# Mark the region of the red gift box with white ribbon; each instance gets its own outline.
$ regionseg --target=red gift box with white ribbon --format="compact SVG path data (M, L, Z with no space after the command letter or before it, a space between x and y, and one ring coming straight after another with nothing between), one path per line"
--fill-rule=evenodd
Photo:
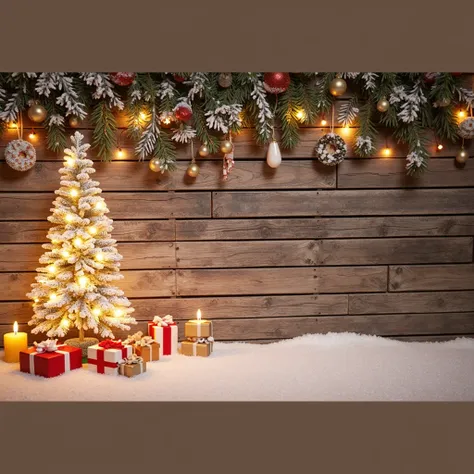
M72 370L82 368L82 349L65 345L56 345L56 341L52 340L48 340L26 350L20 352L20 371L48 378L55 377Z
M178 350L178 328L177 323L173 321L173 317L171 315L167 315L162 318L159 316L155 316L153 321L148 323L148 335L152 337L156 342L160 344L160 357L164 356L177 354Z
M106 340L94 345L88 347L88 369L97 373L111 375L118 375L118 365L121 360L131 356L133 347L130 345L125 345L120 341Z

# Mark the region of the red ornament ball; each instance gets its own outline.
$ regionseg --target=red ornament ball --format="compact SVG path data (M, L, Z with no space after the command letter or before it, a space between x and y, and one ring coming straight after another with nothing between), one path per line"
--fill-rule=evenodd
M266 91L272 94L278 94L286 91L290 84L290 77L289 73L277 72L273 72L269 73L264 73L264 87Z
M456 76L461 76L462 74L462 72L451 72L451 75Z
M173 74L173 77L175 81L179 83L183 83L185 81L185 77L181 76L177 74Z
M179 120L185 122L190 120L193 114L192 109L187 103L181 103L176 106L174 110L175 117Z
M424 82L428 84L433 84L435 81L438 74L439 73L433 72L428 72L424 74Z
M113 72L115 73L110 73L110 77L112 81L113 82L117 85L122 86L128 86L132 84L135 79L136 75L136 73L130 72Z

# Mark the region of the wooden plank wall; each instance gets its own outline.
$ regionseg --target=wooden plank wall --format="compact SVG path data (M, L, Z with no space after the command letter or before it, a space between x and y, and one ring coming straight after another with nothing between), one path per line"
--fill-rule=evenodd
M124 141L125 158L108 163L96 162L97 175L115 222L114 236L119 242L119 250L124 256L123 267L125 279L120 283L135 306L140 330L153 315L171 313L179 320L190 319L200 307L205 317L214 319L216 339L264 342L310 333L352 331L409 340L442 340L461 335L474 336L474 161L461 170L454 165L455 146L447 144L441 152L434 151L428 172L416 179L405 176L405 150L388 139L394 154L389 158L356 159L350 145L353 131L344 132L349 144L348 158L337 168L321 166L312 154L316 140L329 130L309 127L302 131L302 142L294 151L284 153L283 165L275 171L265 165L265 150L254 146L250 129L236 137L236 164L228 182L221 181L221 156L199 159L201 173L195 182L185 176L190 151L180 148L178 171L168 176L152 173L147 164L131 159L131 143ZM29 173L16 173L4 163L4 147L16 135L12 129L0 139L0 341L16 319L25 331L32 311L25 295L35 277L35 270L49 226L47 220L57 187L62 156L46 151L41 128L37 132L38 163ZM88 140L92 132L86 123L82 131ZM378 149L385 146L385 138L381 138Z

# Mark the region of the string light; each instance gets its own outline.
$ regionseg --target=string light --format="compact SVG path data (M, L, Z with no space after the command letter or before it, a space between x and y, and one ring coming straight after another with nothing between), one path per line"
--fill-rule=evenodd
M306 117L306 114L304 110L302 109L300 109L296 114L296 118L300 121L304 121Z
M387 145L383 150L383 154L386 156L390 156L391 154L391 150Z
M86 287L89 281L89 279L85 276L81 276L80 278L79 276L78 282L81 287L84 288Z
M101 261L103 261L104 257L102 253L100 252L96 254L96 260L100 262Z
M92 311L92 314L95 316L99 316L101 315L101 311L100 308L96 308L98 307L94 308Z
M61 326L65 327L63 328L68 328L69 326L69 321L67 319L63 319L61 322Z
M81 244L82 246L82 239L78 237L76 238L75 238L73 242L76 247L80 246Z
M75 160L75 159L71 157L67 157L69 158L66 158L66 161L67 165L71 167L74 166Z
M55 293L51 293L49 296L50 301L53 301L57 299L57 294Z
M323 126L323 127L327 125L327 120L323 118L321 121L321 126Z
M70 254L67 250L63 250L61 253L61 254L64 258L68 258L70 255Z
M34 300L34 303L38 303L39 301L38 297L37 299L36 297Z
M65 218L66 222L70 222L69 223L73 221L74 218L72 214L67 214Z
M56 271L56 266L53 264L52 264L47 267L49 273L55 273Z
M120 147L119 147L116 154L118 158L123 158L124 156L124 152L122 148Z
M114 313L115 317L121 317L123 314L123 310L119 309L116 309Z
M461 109L458 112L458 117L461 118L465 118L466 116L466 111Z
M92 235L98 234L97 233L98 231L96 227L94 226L92 226L88 228L88 232Z
M98 210L101 210L105 208L105 206L103 202L104 201L99 201L95 204L95 208Z
M139 115L139 118L142 120L146 120L147 116L147 113L143 111L141 111Z
M443 149L444 148L442 144L440 142L437 146L437 150L439 150L439 151Z
M71 189L70 193L71 197L77 197L79 195L79 191L77 189L73 188L74 189Z
M9 126L11 127L9 128L17 129L18 127L18 126L17 122L12 121Z
M346 135L350 134L351 130L350 126L348 125L347 125L342 128L343 133Z
M35 140L36 138L36 132L33 130L32 130L29 135L29 137L31 140Z

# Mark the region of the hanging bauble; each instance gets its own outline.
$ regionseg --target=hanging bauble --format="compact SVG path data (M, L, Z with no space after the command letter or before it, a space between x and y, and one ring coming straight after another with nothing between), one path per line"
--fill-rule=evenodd
M439 73L435 72L428 72L424 74L423 79L426 84L433 84L435 81Z
M474 117L468 117L464 119L459 123L459 132L458 132L461 137L465 139L470 139L474 138Z
M461 164L465 164L469 156L468 152L462 147L460 151L457 154L455 159L457 163Z
M193 114L192 109L188 103L184 102L180 102L182 103L178 103L174 110L175 117L179 120L184 122L189 121L192 117Z
M334 133L328 133L319 140L316 145L315 150L318 160L327 165L333 166L342 162L347 152L347 146L342 137Z
M460 72L451 72L451 75L457 77L462 75L464 73Z
M232 74L230 73L220 73L218 77L218 84L223 88L227 88L231 86L232 82Z
M336 77L330 82L329 87L329 91L333 96L337 97L342 95L346 92L347 88L347 84L345 80L344 79L340 77Z
M278 168L282 162L282 158L280 149L277 141L273 140L270 144L267 152L266 159L267 164L272 168Z
M387 112L390 106L389 101L385 98L381 98L377 103L377 110L382 113L383 113Z
M437 102L438 107L443 107L441 108L448 107L451 103L451 99L449 98L443 98L438 101Z
M109 74L110 78L116 85L123 86L128 86L132 84L135 79L136 75L136 73L130 72L115 72Z
M233 147L232 142L228 140L225 140L221 142L220 148L221 152L225 154L230 153L233 149Z
M174 117L173 113L169 112L164 112L160 114L160 123L162 128L169 129L173 125Z
M154 172L160 172L161 170L160 159L155 157L150 160L149 165L150 170Z
M188 167L186 171L187 175L193 178L197 177L199 175L200 169L197 163L193 162Z
M290 84L290 77L289 73L279 72L264 73L264 87L266 91L272 94L277 94L285 92L288 88Z
M202 144L200 147L198 152L201 157L206 157L208 156L210 152L209 148L206 144Z
M78 128L80 124L80 120L77 117L71 116L68 121L70 126L70 127L74 128Z
M185 81L185 77L182 76L177 74L173 74L173 77L175 81L179 83L183 83Z
M28 110L28 116L33 122L38 123L42 122L46 119L47 115L47 111L44 106L43 106L37 102L33 102L30 106Z
M7 164L12 168L18 171L26 171L32 168L36 161L36 152L31 143L21 139L10 141L7 146L5 152L5 159Z

